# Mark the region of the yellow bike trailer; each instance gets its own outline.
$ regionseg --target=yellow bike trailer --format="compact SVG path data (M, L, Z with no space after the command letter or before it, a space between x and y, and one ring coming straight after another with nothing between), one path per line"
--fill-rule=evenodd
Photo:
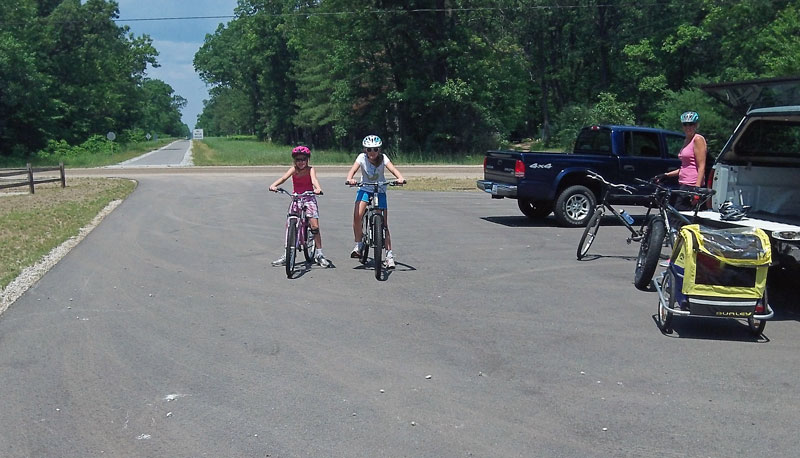
M766 285L768 269L771 262L771 246L767 233L757 228L714 229L696 224L681 227L668 267L654 284L659 295L658 324L664 333L672 332L671 323L672 315L746 319L753 334L761 336L766 321L774 315L767 301Z

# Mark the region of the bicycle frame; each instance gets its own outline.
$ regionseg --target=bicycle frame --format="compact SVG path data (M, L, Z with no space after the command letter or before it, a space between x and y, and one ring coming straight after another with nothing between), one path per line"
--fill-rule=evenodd
M682 225L690 224L695 221L700 208L713 194L713 190L701 191L692 191L677 189L672 189L657 183L645 182L658 188L652 196L652 203L659 208L659 212L666 227L666 233L668 236L668 242L670 247L674 246L677 231ZM699 196L702 198L693 206L693 214L691 219L682 213L670 203L672 195L693 196ZM673 221L680 223L674 228Z
M615 184L607 181L598 173L591 171L587 171L587 176L592 179L599 181L602 186L602 193L601 198L596 205L579 242L576 254L578 260L581 260L588 252L600 228L601 222L606 210L610 211L629 230L630 236L625 240L629 244L633 241L640 241L644 233L645 222L639 230L635 229L632 224L628 222L621 212L614 208L608 201L611 188L619 189L628 193L633 193L633 189L625 184ZM648 216L651 209L648 208ZM644 221L648 221L646 216Z

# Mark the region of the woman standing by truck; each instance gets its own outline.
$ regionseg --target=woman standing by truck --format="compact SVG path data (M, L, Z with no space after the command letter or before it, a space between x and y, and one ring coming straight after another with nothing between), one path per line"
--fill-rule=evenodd
M685 136L684 144L679 154L681 165L679 169L671 171L658 177L660 182L662 178L671 177L678 177L678 181L681 188L690 187L699 187L703 186L706 172L707 152L707 144L705 138L701 135L697 133L697 129L699 120L699 114L693 111L689 111L682 114L680 118ZM687 209L691 208L691 202L677 202L678 209Z

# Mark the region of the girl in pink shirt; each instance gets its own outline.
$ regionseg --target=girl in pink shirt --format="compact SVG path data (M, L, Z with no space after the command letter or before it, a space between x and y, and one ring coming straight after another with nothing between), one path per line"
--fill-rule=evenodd
M311 153L306 146L298 146L293 149L292 154L294 165L289 168L285 174L269 186L270 191L277 192L278 186L292 177L294 193L301 193L312 190L315 194L322 194L322 189L318 181L314 168L310 166L309 161ZM323 267L327 267L331 264L324 256L322 252L322 242L319 227L319 215L317 202L315 196L304 197L307 208L310 227L309 231L314 237L316 249L315 258L316 263ZM272 262L272 266L280 266L285 264L285 253L282 257Z

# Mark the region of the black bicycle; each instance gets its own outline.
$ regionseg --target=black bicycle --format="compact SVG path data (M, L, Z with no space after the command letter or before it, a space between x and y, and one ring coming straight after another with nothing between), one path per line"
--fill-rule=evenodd
M642 237L634 274L634 284L636 288L644 291L648 290L658 264L665 239L671 249L674 245L677 235L677 231L682 225L694 223L699 210L716 191L710 189L697 187L684 189L672 189L653 180L648 180L635 179L640 183L650 186L655 187L655 191L649 196L650 202L648 212L653 208L658 208L659 213L647 219L647 224ZM692 201L691 207L693 211L692 218L687 217L671 204L673 197L688 199Z
M346 185L350 186L371 188L369 199L366 210L361 220L362 230L362 249L360 259L361 264L366 264L368 260L368 254L370 247L373 249L373 258L375 277L378 281L382 279L383 271L384 267L383 262L383 251L385 247L386 226L383 213L378 206L378 195L380 187L385 185L392 186L401 186L407 182L394 180L392 181L368 182L360 182L353 185L345 182Z
M602 197L595 207L593 213L580 239L577 250L577 259L580 260L586 255L593 242L600 227L601 221L607 210L617 217L630 232L631 235L627 238L628 245L633 241L639 242L643 236L644 226L644 222L639 229L634 228L633 224L634 220L627 212L616 210L607 200L610 193L611 189L615 189L620 190L629 194L633 194L637 190L629 185L612 183L606 180L599 174L593 171L587 171L588 177L602 183L603 187Z

